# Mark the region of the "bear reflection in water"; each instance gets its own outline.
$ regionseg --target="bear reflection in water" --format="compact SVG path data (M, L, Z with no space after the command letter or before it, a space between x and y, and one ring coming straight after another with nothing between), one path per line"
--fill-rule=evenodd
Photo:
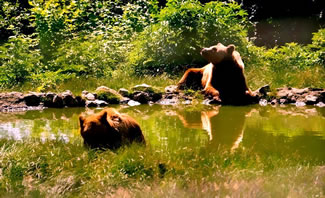
M244 132L245 120L252 110L251 108L243 107L232 108L231 110L228 109L232 107L224 106L214 106L213 109L205 111L197 111L197 112L182 110L178 110L176 113L179 118L185 127L188 128L203 129L208 133L210 145L219 145L227 147L234 151L240 144L243 138Z

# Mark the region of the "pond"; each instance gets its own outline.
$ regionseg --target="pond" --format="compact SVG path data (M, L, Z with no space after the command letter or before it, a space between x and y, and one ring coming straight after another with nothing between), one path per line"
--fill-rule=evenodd
M230 151L234 151L239 148L248 149L260 155L268 155L269 153L282 155L299 155L303 160L307 160L325 161L325 108L320 108L312 106L298 107L289 105L276 107L268 106L264 107L256 105L242 107L224 106L211 106L197 105L181 106L142 105L134 107L114 106L121 112L127 113L136 119L139 123L142 129L148 145L154 148L171 151L186 147L190 147L194 150L204 150L211 151L222 148ZM0 138L4 139L20 141L31 138L44 142L48 140L60 140L64 142L77 141L82 141L81 137L78 130L78 117L80 113L92 114L102 109L68 108L59 109L51 108L40 111L31 111L16 113L0 113Z

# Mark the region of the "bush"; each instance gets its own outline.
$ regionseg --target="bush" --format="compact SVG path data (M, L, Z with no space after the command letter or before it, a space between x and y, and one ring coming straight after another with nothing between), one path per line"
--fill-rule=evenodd
M259 47L252 45L248 45L248 51L247 55L243 57L244 62L247 68L246 73L248 77L248 81L252 82L254 89L267 83L272 84L276 87L282 86L286 86L307 87L305 86L321 87L325 87L325 82L321 80L325 78L324 62L325 40L325 33L324 29L320 29L317 33L314 33L313 39L313 43L307 46L300 45L296 43L288 43L283 46L267 49L263 47Z
M39 50L33 48L35 44L35 40L28 37L20 36L22 37L13 37L9 39L9 42L2 46L0 46L0 87L10 87L16 84L24 82L29 79L32 73L38 73L42 66L41 59L42 57Z
M197 65L202 64L203 60L200 56L199 52L202 47L214 45L220 42L226 45L232 43L236 45L241 51L245 51L248 23L246 17L247 13L236 3L231 3L213 2L203 5L198 1L194 0L186 1L182 1L170 0L157 16L159 22L146 27L145 29L134 42L135 48L130 55L129 60L134 67L136 73L141 74L145 73L154 74L165 72L172 73L179 71L192 64Z
M107 76L111 76L112 71L116 70L119 63L123 62L124 56L128 49L127 42L125 41L119 41L113 36L108 37L100 34L98 35L92 34L87 36L82 37L78 37L70 40L60 46L57 50L53 59L50 64L52 68L50 68L54 71L60 69L63 71L60 73L74 73L77 75L91 75L96 77Z
M317 63L325 67L325 29L321 29L317 32L313 33L312 44L308 47L310 47L314 54L316 54L317 58Z

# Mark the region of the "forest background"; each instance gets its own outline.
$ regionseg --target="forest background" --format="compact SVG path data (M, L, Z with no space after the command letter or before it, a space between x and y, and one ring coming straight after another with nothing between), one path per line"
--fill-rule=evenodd
M193 0L184 1L176 0L161 1L153 0L127 1L57 0L22 0L18 1L2 0L0 6L0 89L25 91L29 90L42 91L60 91L68 88L75 92L85 89L93 89L101 83L113 88L128 87L140 82L149 81L157 86L163 86L175 83L188 67L203 67L206 63L199 54L200 49L220 42L225 45L235 44L242 57L246 67L246 74L250 87L254 89L265 84L270 84L274 87L286 86L305 87L325 87L325 31L322 27L324 19L321 1L302 1L293 5L290 0L273 14L272 9L281 2L270 3L257 1L253 3L229 1L213 1L209 2ZM291 14L302 18L315 20L320 24L316 30L310 34L310 42L302 43L293 42L271 45L260 43L257 28L259 24L256 20L265 20L270 24L278 18L289 16ZM297 5L302 7L309 6L309 12L297 9Z

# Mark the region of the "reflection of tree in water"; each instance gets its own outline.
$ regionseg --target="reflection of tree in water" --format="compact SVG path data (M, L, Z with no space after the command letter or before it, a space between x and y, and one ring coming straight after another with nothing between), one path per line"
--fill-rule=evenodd
M82 108L50 108L40 111L36 110L32 111L9 113L0 113L0 118L5 117L8 119L1 119L0 124L0 138L11 139L17 140L27 138L41 138L41 140L51 139L55 139L67 141L70 137L79 137L78 130L78 115L86 109Z
M177 111L177 115L184 125L185 127L190 128L202 129L207 131L210 141L208 145L216 148L220 145L229 148L233 150L237 148L242 140L244 133L244 128L246 115L251 111L251 107L237 107L221 106L217 106L212 109L204 111L189 111L183 110Z

